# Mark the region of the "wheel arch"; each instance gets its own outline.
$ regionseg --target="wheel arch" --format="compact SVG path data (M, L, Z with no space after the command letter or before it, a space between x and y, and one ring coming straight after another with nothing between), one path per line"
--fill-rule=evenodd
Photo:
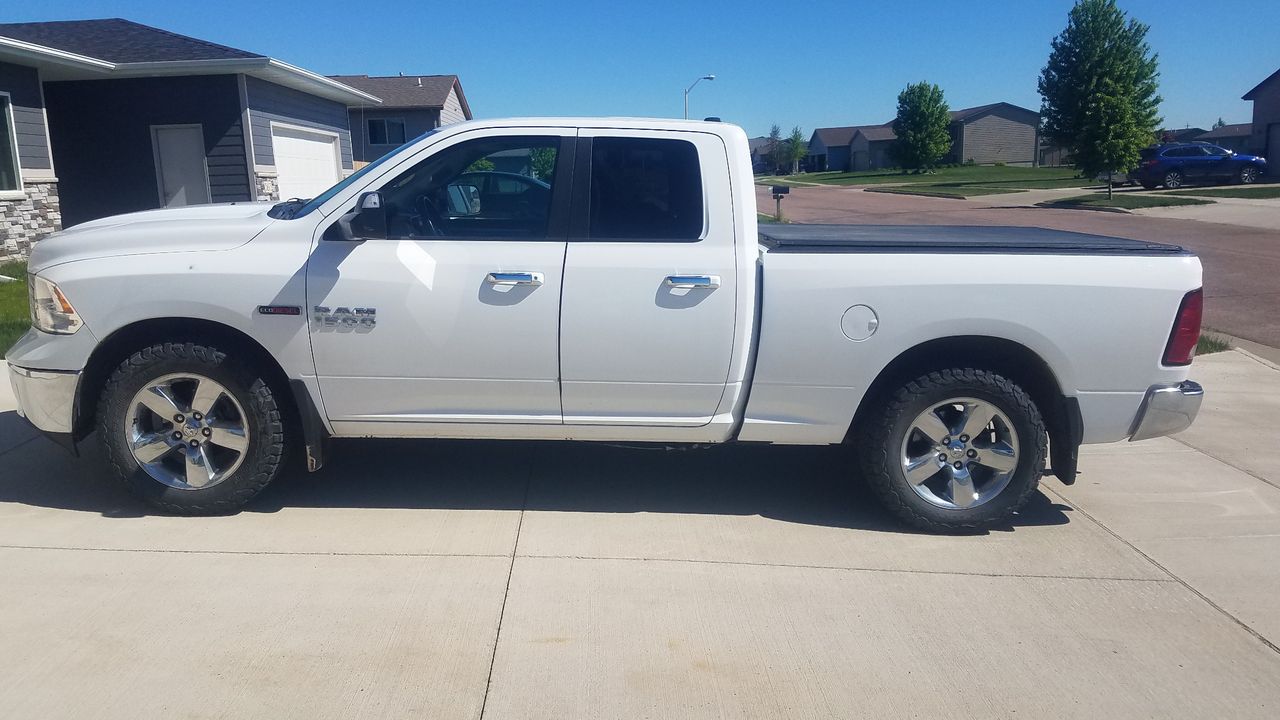
M1009 339L983 335L965 335L939 338L920 343L899 354L882 369L868 387L850 425L846 438L851 438L855 430L893 391L912 379L932 371L953 367L971 367L995 372L1017 383L1029 394L1043 415L1050 436L1052 473L1066 484L1074 483L1079 449L1083 436L1083 424L1077 400L1065 394L1057 375L1043 357L1025 345Z
M300 381L291 381L281 365L271 353L253 337L238 329L218 322L199 318L166 317L140 320L121 327L110 334L95 347L86 364L77 389L73 426L73 438L78 441L92 432L102 391L111 374L120 363L132 353L151 345L163 342L189 342L212 345L223 351L239 351L261 372L275 394L283 400L280 406L285 415L286 438L301 434L310 456L313 442L316 446L315 457L319 458L319 447L324 438L324 425L309 392Z

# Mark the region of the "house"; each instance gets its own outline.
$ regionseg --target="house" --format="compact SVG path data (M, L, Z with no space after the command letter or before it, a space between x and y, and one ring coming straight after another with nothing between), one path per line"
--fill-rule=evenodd
M1175 128L1157 130L1157 136L1162 143L1170 143L1191 142L1207 131L1203 128L1195 127L1188 127L1179 129Z
M765 136L750 138L748 142L753 172L757 174L764 173L772 169L770 159L768 156L771 145L771 141L769 137Z
M342 75L331 79L379 98L381 103L357 103L348 108L354 159L357 168L377 159L405 142L440 126L472 119L472 113L457 75L390 76Z
M346 106L379 101L377 97L280 60L120 19L0 24L0 107L8 142L0 145L0 205L3 212L3 253L24 255L31 243L62 227L113 214L178 205L313 196L346 175L353 167Z
M812 134L807 147L805 166L810 172L833 171L849 171L849 146L857 127L842 127L818 128Z
M1039 113L1010 103L1000 102L952 111L948 128L952 140L951 150L942 160L946 163L997 164L1035 166L1039 161ZM884 124L816 129L810 142L810 169L849 170L856 171L891 167L893 163L888 151L896 137L891 121Z
M1249 147L1266 156L1271 168L1280 167L1280 69L1271 75L1244 95L1243 100L1253 101L1253 119L1251 125L1251 139ZM1280 172L1273 169L1272 173Z
M1194 141L1205 142L1239 153L1250 152L1252 139L1252 123L1247 123L1225 125L1205 132L1194 137Z
M1040 117L1038 112L1005 102L996 103L952 111L949 129L952 135L952 148L945 162L985 165L999 164L1034 167L1038 162L1039 132Z

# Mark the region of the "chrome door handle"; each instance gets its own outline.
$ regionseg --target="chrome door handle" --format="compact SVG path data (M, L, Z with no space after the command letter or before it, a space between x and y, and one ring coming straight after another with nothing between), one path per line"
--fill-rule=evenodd
M486 277L486 281L492 285L509 286L519 285L534 286L539 286L543 284L544 280L543 273L537 272L490 272Z
M666 278L665 283L666 287L679 288L714 289L720 287L720 277L712 275L673 275Z

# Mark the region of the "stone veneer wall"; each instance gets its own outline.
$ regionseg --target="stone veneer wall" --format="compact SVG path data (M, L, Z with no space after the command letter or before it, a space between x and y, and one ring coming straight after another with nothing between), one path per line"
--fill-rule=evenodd
M57 183L49 181L26 181L24 185L27 198L20 200L0 200L0 258L24 258L28 256L32 245L47 236L61 229L61 216Z
M278 183L276 175L255 174L255 196L257 201L279 201Z

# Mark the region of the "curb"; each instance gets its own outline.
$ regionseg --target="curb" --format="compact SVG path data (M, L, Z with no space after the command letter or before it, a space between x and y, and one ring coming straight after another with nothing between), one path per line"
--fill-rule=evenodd
M1113 207L1080 205L1051 202L1041 202L1034 205L1036 207L1051 209L1081 210L1097 212L1105 212L1127 214L1134 214L1131 210Z

